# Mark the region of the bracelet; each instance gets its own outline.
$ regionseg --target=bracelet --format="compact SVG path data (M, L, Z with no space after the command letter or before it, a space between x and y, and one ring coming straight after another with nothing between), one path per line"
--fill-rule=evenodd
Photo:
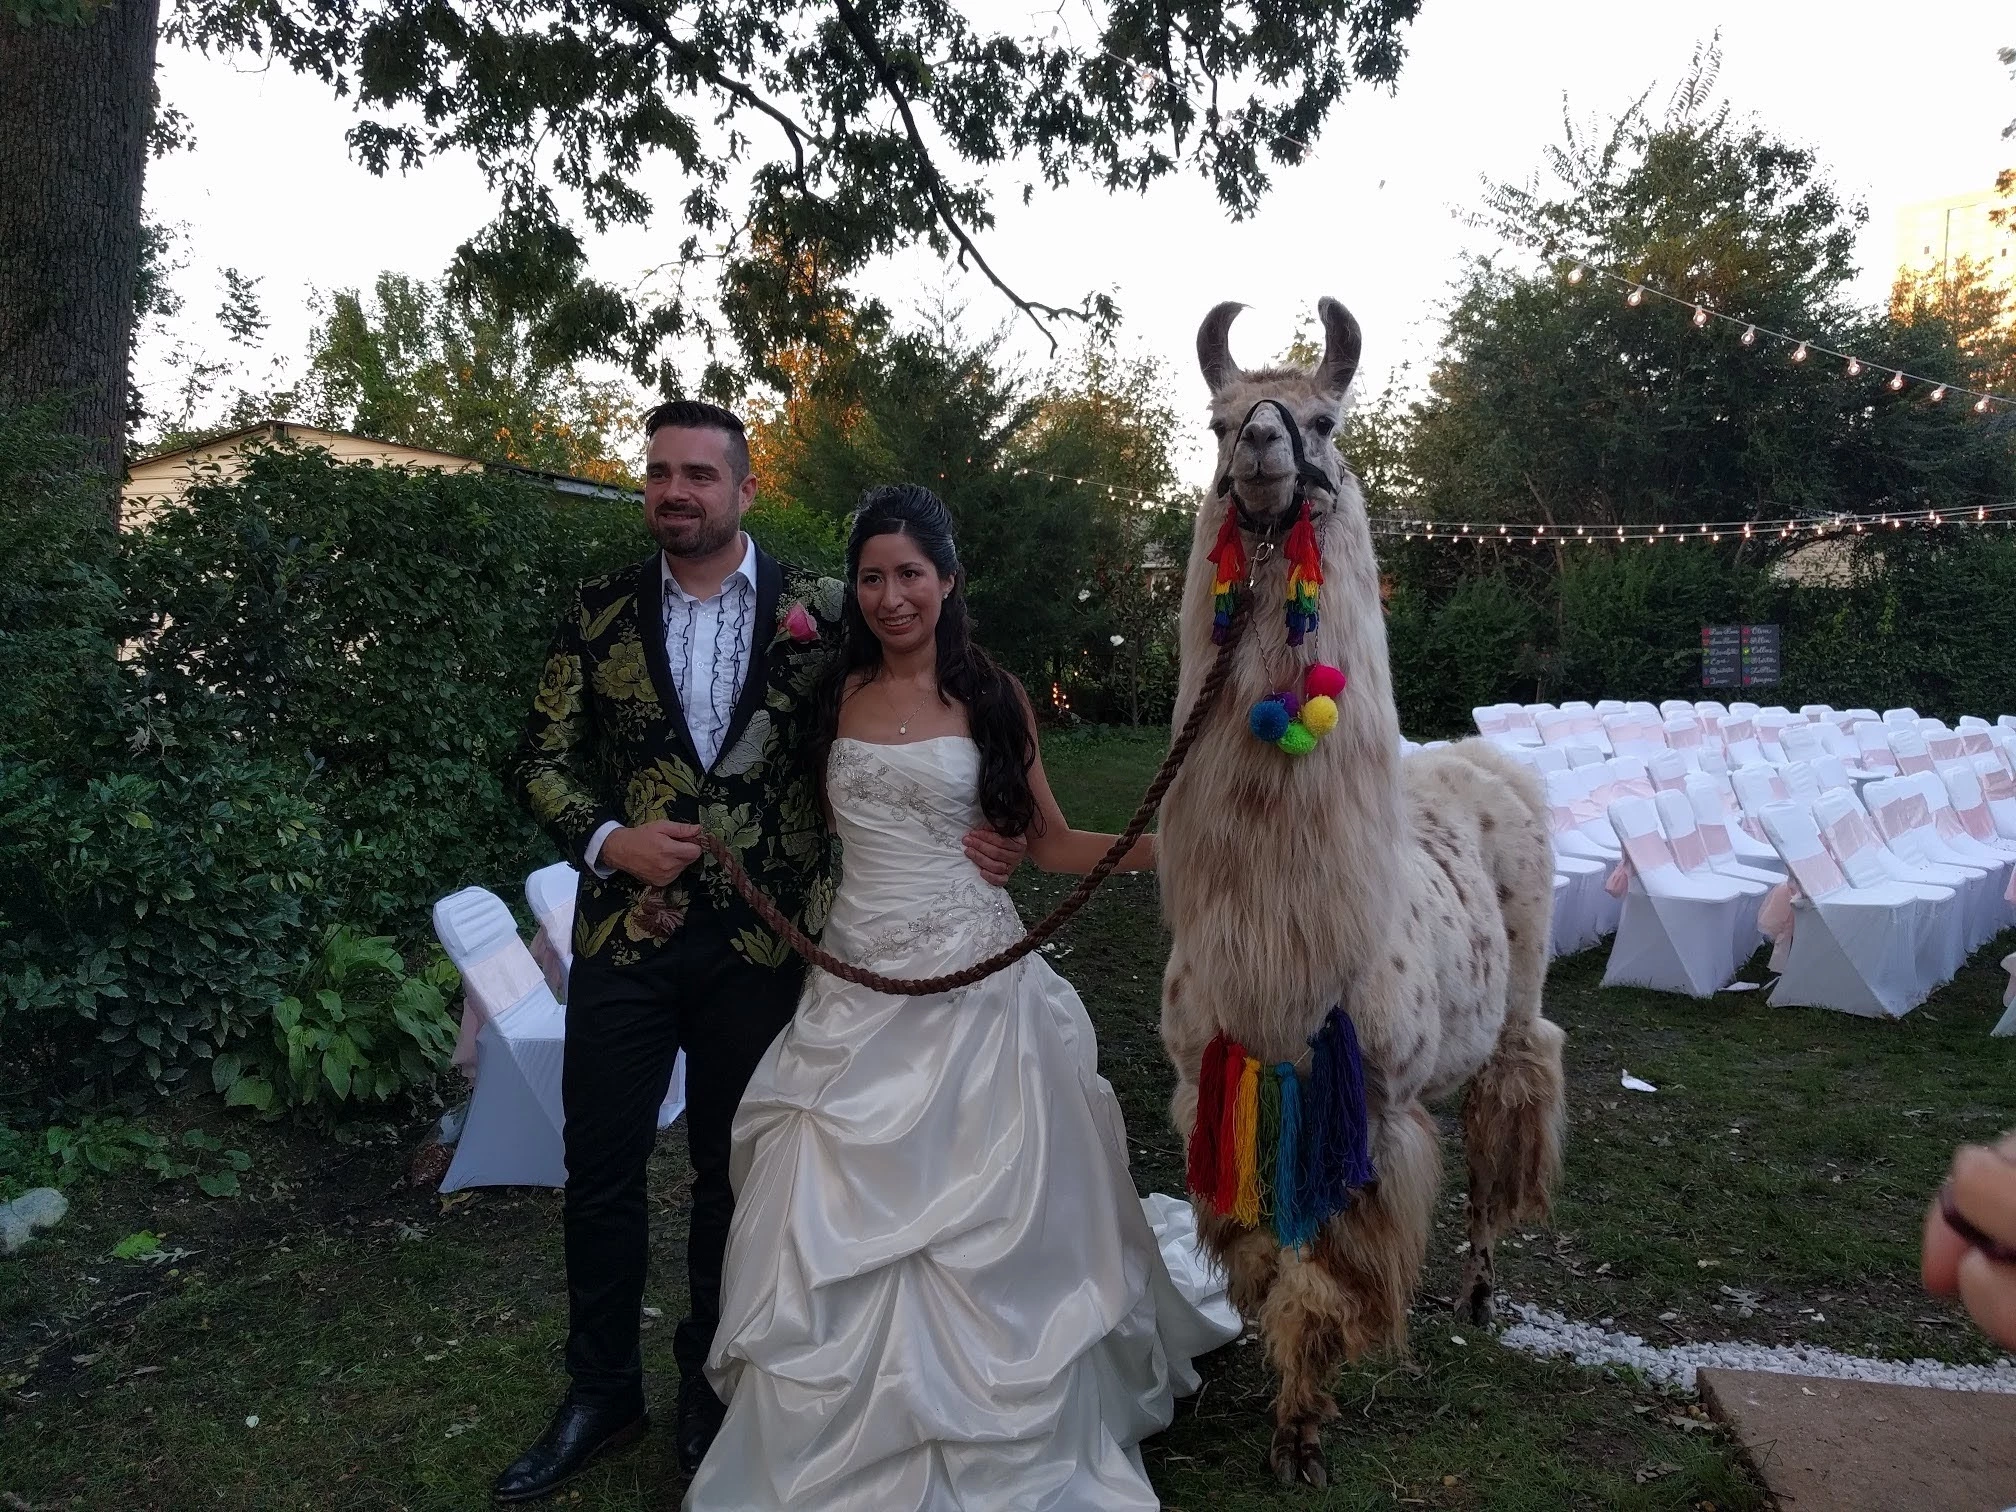
M1980 1251L1993 1261L2004 1264L2016 1264L2016 1250L1987 1234L1958 1211L1949 1182L1940 1188L1938 1198L1940 1212L1944 1222L1970 1246Z

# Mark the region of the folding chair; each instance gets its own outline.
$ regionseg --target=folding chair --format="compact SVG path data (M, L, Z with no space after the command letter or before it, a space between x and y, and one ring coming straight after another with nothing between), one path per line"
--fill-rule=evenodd
M1886 727L1875 720L1857 721L1850 732L1856 744L1858 765L1879 775L1896 774L1902 769L1889 742Z
M1621 870L1625 902L1602 985L1638 986L1697 997L1710 997L1730 980L1755 945L1755 929L1743 936L1745 911L1754 927L1757 900L1742 882L1709 872L1693 875L1682 872L1660 827L1657 809L1651 800L1627 798L1612 803L1607 812L1626 856Z
M1660 792L1684 790L1685 779L1691 769L1687 758L1679 751L1670 749L1654 755L1646 764L1655 790Z
M1907 775L1929 772L1933 766L1928 746L1922 734L1915 728L1897 724L1887 724L1889 744L1896 758L1900 772Z
M1472 717L1479 734L1489 739L1510 741L1510 724L1508 716L1500 709L1494 706L1481 706L1472 708Z
M1566 770L1543 773L1549 807L1550 828L1557 855L1578 857L1613 864L1621 855L1602 810L1591 798L1587 779L1579 772Z
M1862 793L1873 823L1894 854L1929 877L1955 889L1963 899L1965 939L1970 950L1995 935L2009 911L2002 894L2001 873L1992 866L1965 859L1942 839L1918 778L1880 779L1865 786Z
M1768 999L1773 1006L1817 1006L1864 1016L1903 1016L1931 991L1920 970L1918 943L1926 906L1899 884L1854 888L1827 849L1812 814L1795 803L1773 803L1762 812L1765 831L1787 863L1793 880L1786 893L1776 893L1765 911L1766 930L1777 942L1772 965L1782 972Z
M1965 935L1966 907L1954 888L1920 875L1890 851L1870 822L1860 803L1849 792L1826 793L1812 808L1824 841L1852 887L1871 888L1890 883L1907 889L1918 901L1932 905L1924 914L1924 927L1917 938L1917 966L1929 989L1951 978L1965 960L1969 948Z
M1769 765L1767 759L1756 737L1754 724L1748 716L1736 716L1732 711L1732 716L1722 722L1721 731L1725 753L1731 768L1737 768L1748 765Z
M1685 791L1693 811L1696 827L1706 847L1712 867L1734 877L1774 884L1785 879L1784 863L1772 846L1746 832L1739 823L1739 812L1727 780L1696 772L1686 779Z
M1672 750L1687 753L1690 759L1703 748L1705 741L1705 732L1699 719L1691 711L1666 718L1663 722L1666 744Z
M1738 866L1718 867L1698 824L1691 801L1683 791L1662 791L1653 799L1658 817L1677 865L1687 877L1721 877L1737 883L1747 900L1737 917L1734 946L1739 963L1755 951L1762 940L1757 923L1759 907L1771 888L1784 879L1773 873L1750 874Z
M436 935L464 978L464 1038L471 1040L473 1085L468 1112L440 1190L447 1192L474 1185L565 1185L561 1075L564 1046L564 1011L548 987L504 902L486 889L471 887L439 900L432 911Z
M529 874L525 887L527 903L541 927L532 952L552 984L555 968L560 982L554 989L555 996L565 1002L565 985L572 958L572 928L579 874L569 863L560 862ZM669 1127L684 1109L686 1100L684 1051L677 1055L657 1121L660 1129ZM545 941L545 955L541 949L541 941Z
M1970 758L1998 836L2003 840L2016 840L2016 778L2012 778L2009 767L1999 752L1979 754Z

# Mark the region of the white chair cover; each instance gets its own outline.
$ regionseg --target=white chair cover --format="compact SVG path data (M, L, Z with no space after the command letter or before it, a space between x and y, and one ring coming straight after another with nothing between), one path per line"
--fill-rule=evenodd
M1852 728L1852 735L1858 749L1858 764L1867 770L1893 774L1901 770L1898 760L1889 743L1886 728L1877 721L1858 721Z
M1773 1006L1817 1006L1865 1016L1901 1016L1922 1001L1932 988L1921 970L1919 941L1932 908L1895 883L1868 888L1853 888L1825 844L1810 812L1793 802L1767 805L1761 817L1767 834L1787 863L1794 881L1767 902L1763 926L1777 942L1772 964L1782 972L1768 999Z
M552 982L552 969L548 967L548 955L561 980L554 994L565 1002L565 981L572 962L572 929L579 874L569 863L561 862L533 872L527 878L525 888L527 904L540 924L540 937L534 940L533 953ZM666 1094L658 1113L658 1128L668 1128L683 1111L686 1101L686 1066L683 1051L676 1055ZM542 956L541 941L545 941L546 954Z
M1608 815L1626 855L1617 882L1624 883L1624 906L1602 985L1639 986L1697 997L1710 997L1732 978L1751 950L1738 947L1746 905L1753 925L1757 901L1739 881L1710 872L1683 873L1661 829L1655 805L1647 799L1625 798L1610 804ZM1747 938L1752 949L1756 942L1754 927Z
M1690 799L1682 791L1662 791L1653 799L1657 815L1677 865L1686 876L1726 878L1741 888L1746 903L1736 917L1733 946L1738 966L1749 958L1763 940L1757 924L1759 908L1767 893L1783 879L1772 873L1747 874L1738 867L1720 868L1698 823Z
M1870 888L1889 883L1908 889L1919 901L1933 905L1918 941L1917 965L1922 978L1933 988L1951 978L1964 962L1967 954L1965 906L1953 887L1919 874L1888 849L1855 796L1839 790L1825 795L1812 806L1823 840L1853 887Z
M1707 849L1710 863L1715 869L1733 877L1775 884L1785 879L1784 864L1773 847L1747 833L1739 824L1739 811L1727 780L1696 772L1687 777L1684 790L1692 809L1697 831Z
M446 952L462 973L465 1002L462 1039L455 1059L474 1079L469 1108L441 1191L476 1185L565 1185L560 1086L564 1039L564 1015L503 901L484 888L467 888L438 901L433 911L434 929Z
M1895 855L1919 871L1957 889L1963 900L1966 940L1970 950L1996 934L2007 913L1999 870L1969 862L1944 842L1933 819L1933 811L1916 777L1873 781L1862 790L1872 821Z

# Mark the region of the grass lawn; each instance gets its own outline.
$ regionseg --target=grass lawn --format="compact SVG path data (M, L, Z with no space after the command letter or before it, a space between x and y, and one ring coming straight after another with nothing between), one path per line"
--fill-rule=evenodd
M221 1202L123 1177L76 1189L71 1219L0 1267L0 1509L453 1508L484 1506L488 1479L538 1430L560 1389L564 1304L556 1193L499 1189L443 1197L402 1184L417 1127L357 1127L346 1142L246 1124L194 1103L163 1115L228 1132L256 1160L243 1198ZM1762 1006L1760 993L1697 1002L1599 988L1601 952L1556 963L1548 1010L1569 1032L1572 1116L1566 1179L1553 1228L1511 1238L1500 1251L1503 1295L1659 1339L1804 1340L1858 1353L1968 1361L1994 1357L1954 1309L1922 1297L1915 1280L1918 1219L1954 1145L2012 1125L2012 1043L1987 1036L2000 1010L2002 941L1924 1007L1897 1024ZM1350 1370L1340 1382L1328 1493L1279 1493L1264 1471L1269 1383L1248 1343L1205 1361L1206 1387L1144 1455L1167 1506L1197 1512L1263 1508L1753 1508L1766 1502L1731 1450L1680 1398L1624 1378L1516 1355L1445 1314L1459 1247L1461 1173L1451 1139L1450 1179L1408 1357ZM1141 1189L1179 1190L1182 1161L1164 1117L1170 1075L1155 1033L1163 946L1151 881L1123 876L1107 886L1051 958L1084 993L1133 1134ZM1045 760L1074 823L1117 828L1161 752L1159 736L1056 739ZM675 1129L652 1162L655 1273L645 1340L654 1401L670 1412L672 1323L680 1316L687 1157ZM662 1430L637 1451L593 1473L557 1505L615 1509L676 1508L684 1483ZM150 1263L111 1259L112 1247L139 1228L161 1235L170 1258ZM1062 884L1036 877L1018 885L1025 914L1046 908ZM1620 1089L1624 1067L1660 1087L1650 1096Z

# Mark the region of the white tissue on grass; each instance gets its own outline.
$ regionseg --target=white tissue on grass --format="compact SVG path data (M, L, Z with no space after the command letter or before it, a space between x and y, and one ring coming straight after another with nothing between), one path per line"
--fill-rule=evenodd
M1622 1073L1621 1084L1623 1089L1649 1093L1653 1093L1658 1090L1653 1084L1634 1076L1626 1068Z
M1760 989L1761 983L1745 981L1735 981L1728 984L1720 990L1725 993L1754 991Z

